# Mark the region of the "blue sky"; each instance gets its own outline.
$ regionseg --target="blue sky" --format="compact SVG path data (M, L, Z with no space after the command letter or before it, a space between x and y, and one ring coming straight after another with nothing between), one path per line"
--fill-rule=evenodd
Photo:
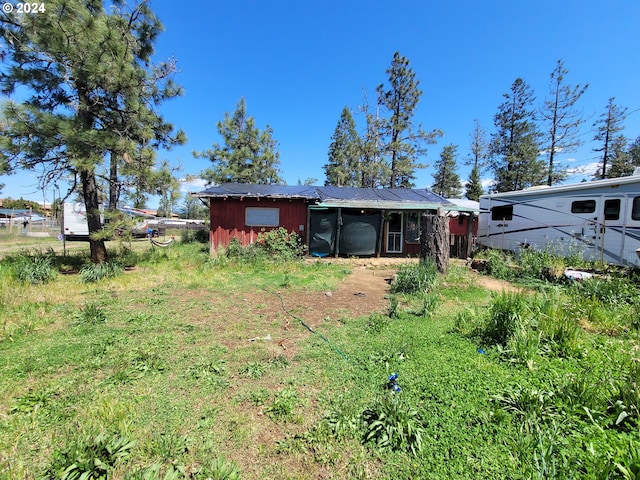
M561 154L561 160L573 168L589 168L595 161L592 125L604 111L609 98L614 96L616 104L629 108L624 133L630 140L640 136L640 3L636 0L614 0L607 2L592 0L538 0L534 2L483 0L422 1L328 0L322 2L237 0L201 2L152 1L151 5L166 27L156 46L156 61L176 58L179 72L174 79L184 87L184 96L165 103L160 109L167 119L186 131L188 144L167 152L159 152L158 157L183 166L180 175L197 174L210 165L207 159L195 159L191 152L204 150L220 140L215 126L244 96L249 114L261 130L270 125L279 144L282 175L289 185L312 176L322 185L328 147L342 109L347 105L356 112L366 90L373 103L376 85L387 82L386 71L396 50L409 59L423 92L414 120L428 130L439 128L446 133L422 160L432 166L417 172L417 187L428 187L433 183L434 164L445 145L458 144L458 173L465 180L470 170L463 163L476 117L490 134L495 113L514 80L521 76L533 89L539 106L549 92L549 76L561 58L569 71L568 84L590 84L579 105L588 119L580 137L586 142L577 152ZM1 195L51 201L52 192L37 191L34 172L0 177L5 186ZM360 127L364 125L362 115L354 115ZM202 187L196 184L183 187L195 191Z

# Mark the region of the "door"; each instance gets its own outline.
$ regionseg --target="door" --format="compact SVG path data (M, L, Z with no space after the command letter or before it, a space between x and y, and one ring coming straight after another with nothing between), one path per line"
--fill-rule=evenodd
M403 239L403 216L402 212L391 212L388 217L387 224L387 230L386 253L402 253Z
M604 196L599 207L597 225L595 228L595 245L598 256L597 260L608 262L621 263L624 246L624 219L626 202L624 196Z

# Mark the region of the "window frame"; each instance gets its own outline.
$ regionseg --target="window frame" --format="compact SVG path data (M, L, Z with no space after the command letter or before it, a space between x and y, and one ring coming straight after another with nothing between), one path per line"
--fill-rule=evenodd
M245 226L252 227L276 227L280 226L279 216L280 212L280 208L276 207L245 207Z

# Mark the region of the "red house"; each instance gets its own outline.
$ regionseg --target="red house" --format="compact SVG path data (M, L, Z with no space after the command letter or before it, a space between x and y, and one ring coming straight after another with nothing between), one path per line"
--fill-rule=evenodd
M425 189L385 189L321 186L302 186L222 184L191 195L210 201L210 245L212 252L221 247L226 247L232 238L238 238L243 245L253 244L260 232L280 227L300 235L307 246L310 255L323 257L331 255L360 256L397 256L418 255L420 248L419 239L423 214L435 213L439 209L471 216L473 209L455 204ZM465 231L464 236L469 237L471 232Z

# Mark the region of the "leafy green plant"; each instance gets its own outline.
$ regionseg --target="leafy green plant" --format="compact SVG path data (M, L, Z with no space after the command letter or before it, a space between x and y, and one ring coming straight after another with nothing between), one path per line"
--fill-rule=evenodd
M391 286L391 293L404 293L409 294L425 292L432 288L435 283L437 269L433 261L427 259L416 264L403 265L398 271L395 279Z
M53 454L53 460L45 474L45 478L53 478L63 480L75 480L108 479L113 467L122 462L131 454L131 450L137 442L121 435L103 432L94 437L84 436L73 438L67 446L61 449L56 449Z
M117 262L104 262L96 264L92 263L84 265L81 269L80 276L83 283L94 283L106 278L112 278L121 274L125 270L121 263Z
M106 322L106 315L102 309L97 305L93 303L90 303L84 306L85 307L75 314L75 325L94 325L101 324Z
M272 403L265 407L264 411L271 419L275 420L288 421L293 419L293 412L296 406L300 404L300 400L297 392L294 388L288 387L277 393Z
M425 425L417 409L409 406L396 395L389 395L363 411L361 417L364 427L363 444L372 444L377 448L382 450L389 449L393 451L409 452L416 456L423 448L423 438L426 433Z
M264 367L261 363L257 362L251 362L240 368L239 373L241 376L254 379L259 379L264 375L265 371Z
M518 293L502 292L501 294L494 296L489 307L487 318L481 334L486 344L506 346L509 339L515 334L518 329L526 328L527 317L528 313L528 304L526 299L523 295Z
M57 270L54 268L51 257L40 254L34 256L30 256L25 253L17 257L13 266L16 278L22 283L29 284L44 284L54 279L57 275Z

